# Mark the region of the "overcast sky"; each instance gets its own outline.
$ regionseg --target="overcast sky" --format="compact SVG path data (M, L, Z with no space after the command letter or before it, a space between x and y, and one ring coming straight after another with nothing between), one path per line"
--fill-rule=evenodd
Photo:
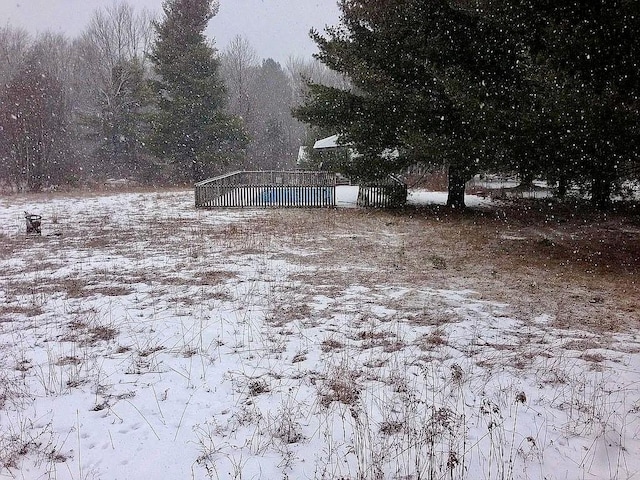
M246 36L261 58L271 57L283 64L290 55L308 57L316 51L315 45L309 38L308 33L312 26L322 31L325 25L333 25L338 23L339 11L335 0L220 0L219 14L211 20L207 33L210 38L214 38L217 48L223 49L235 35L241 34ZM0 23L24 28L33 33L45 31L64 32L70 37L76 36L85 28L92 14L97 8L112 5L115 0L0 0ZM162 0L128 0L136 9L146 7L153 12L161 13Z

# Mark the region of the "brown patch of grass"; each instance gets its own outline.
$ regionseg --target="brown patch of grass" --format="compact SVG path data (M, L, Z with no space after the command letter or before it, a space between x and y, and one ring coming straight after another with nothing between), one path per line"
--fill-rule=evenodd
M197 349L193 347L185 347L181 352L183 358L190 358L197 354Z
M564 349L581 351L585 351L585 350L602 348L603 346L597 341L593 339L574 339L564 343L563 347Z
M357 381L359 375L351 371L344 371L338 369L330 375L323 384L323 388L319 394L321 406L328 407L332 402L337 402L349 405L353 405L358 399L360 395L360 388Z
M384 421L380 424L379 430L381 434L389 436L396 434L401 432L404 427L404 423L400 421L395 421L390 420Z
M248 392L250 396L256 396L260 395L264 393L268 393L270 390L267 382L261 379L254 379L249 382L248 387Z
M114 328L108 325L102 325L95 322L81 319L75 319L67 324L67 332L58 339L62 341L77 342L81 345L94 345L101 341L107 342L116 338L119 332Z
M89 285L86 280L75 278L70 278L63 280L59 287L65 291L67 298L83 298L92 295L92 292L85 288Z
M40 306L34 305L25 306L21 305L0 305L0 323L10 323L19 320L11 315L23 315L27 317L32 317L40 315L45 312Z
M278 305L270 311L267 317L267 321L272 325L277 327L281 327L293 321L308 318L312 315L311 307L307 304L289 304L287 305Z
M49 451L46 456L48 460L49 460L54 463L63 463L70 459L71 457L70 455L61 453L61 452L54 450Z
M208 292L206 295L206 299L212 300L225 301L231 301L233 300L233 296L227 292L226 291L222 291L218 290L220 291Z
M604 361L606 359L602 354L598 353L584 353L579 357L582 359L588 362L595 363L600 363Z
M580 328L592 331L621 331L640 326L640 283L634 279L640 269L640 229L623 216L601 216L548 207L543 204L533 206L526 203L490 211L453 212L440 207L396 211L370 210L283 210L261 219L248 221L252 230L263 235L272 235L293 246L313 251L315 255L297 260L315 268L314 272L302 272L291 277L305 284L304 292L338 296L345 286L357 284L373 288L382 284L437 286L444 289L473 289L479 293L479 299L507 303L506 315L525 320L547 313L555 317L551 326L562 328ZM456 320L454 315L430 319L430 312L416 306L415 322L436 325ZM393 305L400 311L408 311L405 299L401 298ZM446 269L433 268L433 259L445 259Z
M328 338L330 339L325 339L321 344L321 351L325 353L335 350L341 349L345 346L344 345L343 343L333 338Z
M19 240L17 236L13 235L7 235L0 232L0 258L8 258L13 257L16 251L22 247L24 242L22 238Z
M505 344L490 342L488 342L483 345L490 347L495 350L503 352L504 351L514 351L519 346L512 344Z
M64 356L64 357L59 358L55 365L62 366L74 365L78 365L83 362L78 358L74 356Z
M12 279L12 280L5 282L4 286L7 297L14 297L24 295L33 295L43 293L53 293L63 290L60 286L54 283L45 283L41 280L35 281L17 281ZM0 309L4 306L0 305Z
M112 340L117 336L118 332L117 330L111 327L107 326L95 326L87 329L87 335L85 339L83 339L83 343L90 345L94 344L101 341L105 341L106 342Z
M436 330L420 338L417 343L422 350L430 350L435 347L448 345L448 341L443 332L439 330Z
M429 255L429 260L434 268L439 270L443 270L447 269L447 264L445 258L438 255Z
M198 303L196 299L192 296L182 296L178 297L174 297L170 298L170 301L175 304L179 304L187 306L191 306L196 304Z
M159 351L164 350L165 347L158 345L156 346L148 347L138 352L139 357L148 357Z
M388 341L390 340L382 342L383 351L386 353L391 353L399 351L406 347L406 343L399 341Z
M133 293L134 291L132 288L120 286L104 286L102 287L97 287L91 288L88 292L93 295L116 296L125 296Z
M114 238L110 235L102 234L104 235L93 235L85 238L82 242L82 248L92 250L98 249L102 249L114 244Z
M388 332L376 332L369 330L363 330L356 333L354 338L360 340L378 340L383 339L392 334Z
M27 273L40 272L51 271L57 269L60 265L60 264L50 260L46 260L34 259L26 264L21 270L22 272Z
M190 286L192 282L188 279L177 276L160 276L157 280L164 285L179 286L187 285Z
M385 353L392 353L403 349L406 345L405 343L397 339L395 334L390 332L376 332L369 330L361 330L351 337L350 338L361 341L360 347L363 349L382 348Z
M439 326L459 321L459 318L455 314L433 308L432 308L427 312L420 313L409 318L410 323L417 326Z
M225 281L238 276L234 273L222 270L214 270L210 271L201 272L197 280L197 285L218 285L225 282Z
M299 363L304 361L308 358L306 356L308 352L307 351L304 351L296 353L292 359L292 363Z

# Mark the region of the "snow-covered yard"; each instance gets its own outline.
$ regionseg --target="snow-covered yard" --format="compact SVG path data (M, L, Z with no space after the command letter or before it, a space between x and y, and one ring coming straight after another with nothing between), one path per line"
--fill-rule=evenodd
M421 479L640 479L640 338L624 328L599 331L557 321L563 311L542 302L514 308L521 299L482 287L500 272L487 272L487 280L461 273L431 238L422 251L409 245L417 235L431 235L413 225L418 219L353 209L283 210L194 210L192 191L74 196L22 196L0 199L0 478L51 479ZM43 215L43 237L25 236L24 210ZM567 291L582 297L587 286L566 284ZM409 203L433 201L434 195L414 194ZM536 289L536 279L523 279L526 288ZM505 230L502 241L520 241Z

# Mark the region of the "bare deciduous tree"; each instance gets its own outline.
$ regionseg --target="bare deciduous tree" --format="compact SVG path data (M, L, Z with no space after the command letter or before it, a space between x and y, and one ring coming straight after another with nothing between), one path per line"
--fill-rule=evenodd
M292 56L287 59L286 68L291 80L294 92L296 105L301 103L307 92L307 83L311 82L333 87L344 89L349 88L350 83L348 78L341 74L330 69L316 59L308 59Z
M253 107L252 103L251 86L254 80L258 63L257 55L254 49L246 38L242 36L236 36L231 41L221 55L221 71L225 80L229 100L227 109L228 108L230 112L241 117L246 121L250 121Z
M7 26L0 27L0 85L6 85L21 68L25 57L31 45L31 39L28 33L24 30Z
M63 83L56 76L55 57L44 58L37 42L25 62L22 68L2 90L0 94L0 129L3 133L5 150L1 153L5 179L17 189L40 190L45 186L59 183L66 171L69 107ZM48 47L47 52L52 52Z

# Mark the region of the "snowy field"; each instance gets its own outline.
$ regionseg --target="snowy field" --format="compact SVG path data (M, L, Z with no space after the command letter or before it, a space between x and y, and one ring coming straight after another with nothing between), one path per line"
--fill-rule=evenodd
M74 196L21 196L0 198L0 478L37 479L322 479L343 480L406 479L640 479L640 340L633 331L598 332L557 326L555 311L513 309L509 301L447 279L453 272L443 257L412 251L413 264L405 247L413 234L410 221L351 209L285 210L194 210L192 191ZM42 237L25 236L24 211L43 215ZM441 201L437 196L414 192L409 203ZM469 205L484 202L470 197Z

